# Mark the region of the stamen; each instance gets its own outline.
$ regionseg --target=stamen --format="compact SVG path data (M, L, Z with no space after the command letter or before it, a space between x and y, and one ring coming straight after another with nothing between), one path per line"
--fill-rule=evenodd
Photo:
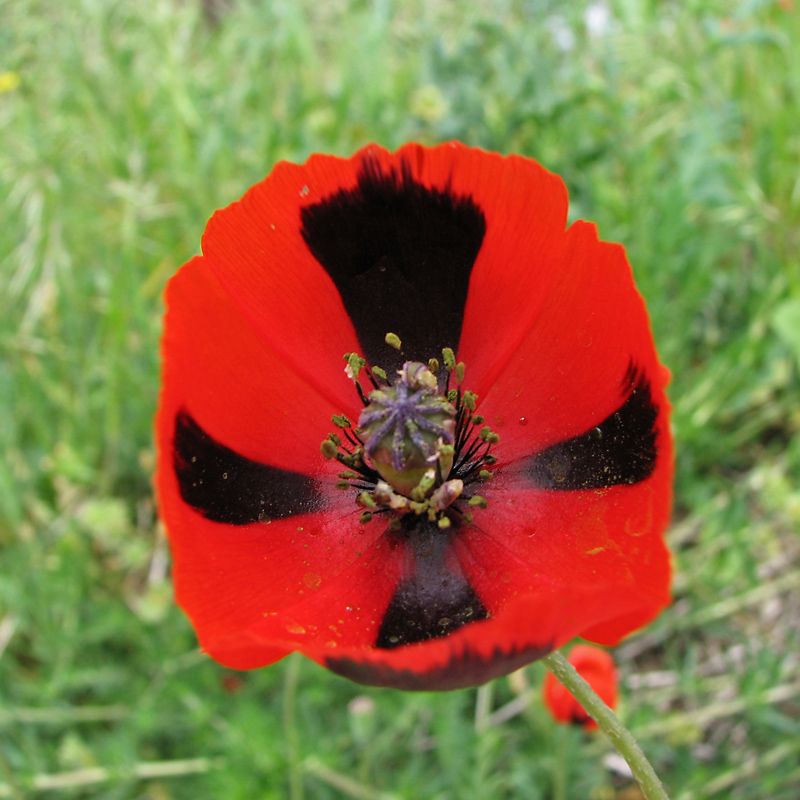
M326 460L335 459L347 469L338 474L337 489L359 491L354 502L364 510L358 519L364 525L377 513L387 514L389 529L401 531L400 517L406 514L424 515L441 530L448 530L454 524L473 524L474 514L469 509L485 509L488 501L480 495L464 495L465 486L491 480L492 472L486 468L497 464L497 458L489 453L490 448L499 442L499 438L476 412L478 395L461 387L466 375L465 362L457 362L452 348L443 348L441 362L433 357L427 364L407 360L398 371L394 384L389 385L386 372L379 367L369 365L356 353L345 354L345 372L353 381L364 406L355 429L344 414L332 416L332 420L342 436L330 432L320 446L321 453ZM358 379L364 368L374 389L366 396ZM385 342L400 351L402 345L398 336L389 332ZM441 385L435 376L443 365L447 373L446 381ZM451 376L455 378L456 388L449 388Z
M325 439L321 444L320 448L323 456L328 460L336 457L337 453L337 447L335 443L329 439Z
M448 372L452 372L456 367L456 361L454 352L451 348L447 347L442 350L442 353L445 367Z
M395 334L390 332L385 335L385 342L392 347L399 351L402 346L400 338Z

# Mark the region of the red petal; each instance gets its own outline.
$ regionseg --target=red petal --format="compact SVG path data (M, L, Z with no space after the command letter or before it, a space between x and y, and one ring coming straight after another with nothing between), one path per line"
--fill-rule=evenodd
M552 444L583 433L620 407L623 379L632 365L648 378L655 408L665 407L664 387L669 374L658 364L644 304L636 289L622 246L599 242L594 225L578 221L567 232L565 249L558 264L556 281L547 286L547 298L534 318L519 346L513 353L497 351L499 369L489 383L485 374L479 375L474 384L485 420L500 436L500 444L492 451L503 463L531 455ZM458 356L473 359L463 349ZM492 349L493 336L486 343Z
M309 251L300 233L300 207L332 191L355 184L356 170L354 162L323 156L314 156L303 166L280 162L265 180L251 188L241 200L214 214L203 235L203 250L206 263L236 307L272 351L318 392L336 401L340 413L351 405L355 396L350 382L344 377L342 355L359 349L353 328L334 284ZM297 420L310 419L298 413L293 416Z
M553 300L553 284L562 277L560 273L568 206L567 190L560 177L549 172L533 160L512 155L504 158L496 154L467 149L468 156L459 150L454 169L453 187L471 195L483 210L488 222L483 246L473 269L458 354L467 366L467 382L484 402L501 369L517 350L531 327Z
M499 470L485 494L489 507L475 513L475 525L465 528L455 544L459 559L470 581L493 615L515 597L549 592L560 595L558 609L553 612L566 629L575 630L577 635L606 644L616 644L620 638L653 619L670 601L670 558L661 534L668 521L670 508L671 455L668 447L651 478L640 483L597 490L561 492L520 489L515 476Z
M330 416L343 410L306 383L255 332L200 257L183 267L170 284L166 297L168 309L164 342L163 388L157 422L159 456L157 478L160 512L168 530L173 556L177 598L200 632L201 639L213 638L250 625L265 614L294 601L299 594L335 578L380 531L362 532L353 498L333 488L339 464L322 459L319 444L331 429ZM182 499L173 463L173 439L176 415L185 407L211 435L247 458L319 477L325 511L248 525L226 525L206 519ZM351 382L344 377L340 353L336 363L350 403L355 397Z
M170 281L165 297L167 309L163 342L162 392L157 423L162 462L171 458L171 440L176 413L183 407L216 439L247 458L312 475L321 471L336 474L336 465L326 465L320 454L320 443L332 429L331 415L345 412L357 419L359 404L352 382L345 377L341 351L329 360L336 368L336 378L318 392L316 383L310 384L254 329L201 256L186 264Z
M268 605L246 625L219 625L214 629L197 627L202 645L215 659L232 668L249 669L271 663L274 649L280 648L284 654L294 650L310 653L328 652L334 654L352 649L372 649L383 614L402 572L403 548L393 545L381 536L384 527L372 523L357 533L350 532L351 542L344 537L326 536L330 565L314 563L315 576L325 577L319 584L305 580L305 575L286 590L285 603ZM295 568L288 557L279 567ZM280 585L285 584L280 568L274 573L281 576ZM303 553L298 553L298 563L303 563Z

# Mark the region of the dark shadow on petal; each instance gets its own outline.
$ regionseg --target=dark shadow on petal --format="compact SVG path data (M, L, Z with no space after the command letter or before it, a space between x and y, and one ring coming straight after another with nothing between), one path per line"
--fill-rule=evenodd
M482 656L469 651L457 656L445 665L419 673L408 670L395 670L383 664L372 664L345 658L326 658L326 666L333 672L351 680L365 685L415 691L438 691L459 689L477 686L512 672L548 654L553 649L550 644L530 646L505 652L497 648L491 656Z
M409 574L397 587L381 623L375 646L384 650L445 636L465 625L488 617L488 612L473 588L459 570L453 558L448 562L451 532L446 533L425 518L409 514L403 521L403 534L406 539L410 559Z
M653 404L649 384L644 376L630 368L624 383L629 393L621 407L596 426L578 436L553 445L528 459L523 471L537 488L563 490L600 489L622 484L633 484L647 479L654 471L657 455L655 425L659 409Z
M403 162L400 171L383 172L377 160L364 156L355 189L339 191L322 201L301 210L302 234L309 249L333 280L355 328L362 351L369 362L392 372L406 360L426 361L432 357L440 357L443 346L458 347L471 272L482 243L486 227L484 214L471 198L425 187L413 179L408 162ZM403 342L403 355L384 343L387 331L397 334Z
M283 518L288 516L316 511L322 509L323 501L315 482L307 476L249 460L216 441L204 431L186 411L179 411L175 423L173 463L182 499L209 520L232 525L240 525Z

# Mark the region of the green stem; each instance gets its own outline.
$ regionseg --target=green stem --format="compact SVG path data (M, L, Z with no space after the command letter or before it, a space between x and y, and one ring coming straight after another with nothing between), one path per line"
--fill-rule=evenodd
M616 715L598 696L591 687L559 651L555 651L541 660L545 664L603 730L619 753L624 757L641 789L646 800L669 800L662 784L637 742L627 729L623 727Z

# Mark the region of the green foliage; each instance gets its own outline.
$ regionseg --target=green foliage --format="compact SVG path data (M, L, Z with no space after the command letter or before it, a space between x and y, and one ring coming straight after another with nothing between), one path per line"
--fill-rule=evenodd
M218 0L216 22L193 0L0 0L0 419L0 797L39 797L57 774L66 782L53 796L108 798L281 798L304 789L307 798L549 798L556 758L554 728L535 699L540 667L491 687L490 712L531 693L523 714L475 717L475 690L432 696L360 689L304 661L238 675L197 654L193 633L171 600L166 549L153 506L151 422L157 398L160 294L166 279L197 250L211 211L237 198L280 159L303 160L314 150L347 154L371 140L393 148L410 139L431 143L454 137L485 148L531 155L565 178L572 196L571 217L596 220L603 238L624 242L649 308L663 360L672 368L678 471L675 523L676 604L654 624L616 650L624 678L623 713L675 797L796 798L800 792L800 602L800 181L797 166L800 155L800 16L789 1L623 0L607 3L501 0L481 4L423 0ZM603 768L607 744L570 730L566 736L569 797L613 798L626 781Z

